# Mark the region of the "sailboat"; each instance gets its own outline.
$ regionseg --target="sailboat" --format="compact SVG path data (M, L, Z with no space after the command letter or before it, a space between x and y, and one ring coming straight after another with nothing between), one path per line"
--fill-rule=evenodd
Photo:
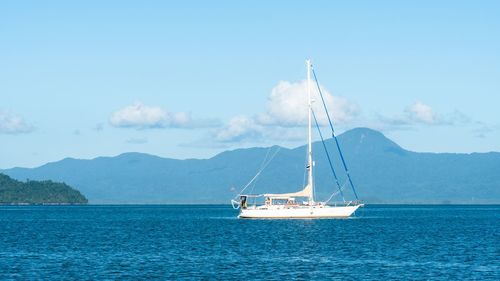
M307 182L301 190L289 193L242 194L242 192L236 196L236 200L232 200L233 207L240 210L238 218L266 218L270 219L285 218L346 218L351 216L358 208L364 205L358 198L344 158L337 139L334 132L332 123L326 107L320 87L310 60L306 60L307 72L307 81L308 133L307 156ZM342 189L348 181L341 187L337 176L335 172L316 118L312 108L311 87L311 72L313 73L320 96L323 103L337 148L350 186L351 186L357 200L346 201L342 193ZM333 173L338 189L327 201L321 202L315 200L315 183L313 173L314 165L312 147L312 122L313 118L320 133L331 170ZM344 201L333 204L328 204L333 195L341 193ZM251 182L262 172L260 170Z

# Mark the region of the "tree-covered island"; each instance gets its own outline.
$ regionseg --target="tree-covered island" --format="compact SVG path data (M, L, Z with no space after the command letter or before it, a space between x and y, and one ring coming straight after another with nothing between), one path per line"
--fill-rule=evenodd
M6 175L0 173L0 204L80 204L84 204L88 203L88 199L77 190L64 183L54 182L49 180L43 181L38 181L28 180L23 182L13 179Z

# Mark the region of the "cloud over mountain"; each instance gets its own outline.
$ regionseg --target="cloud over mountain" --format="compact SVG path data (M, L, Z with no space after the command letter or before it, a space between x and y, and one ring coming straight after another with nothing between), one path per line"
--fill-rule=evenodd
M139 102L132 104L134 105L127 106L113 113L109 121L111 125L115 127L143 129L160 128L187 128L185 129L204 127L210 127L218 125L218 121L214 120L194 120L189 113L183 112L170 112L160 107L152 106L147 106Z
M467 115L457 110L445 114L436 112L431 106L419 101L417 101L405 108L401 114L393 116L378 115L378 120L381 124L375 127L383 130L404 129L408 129L418 125L435 126L451 126L468 124L472 121Z
M258 115L258 122L264 125L289 126L293 127L306 125L308 116L307 107L308 96L307 95L307 80L297 82L280 81L272 90L266 105L266 112ZM351 121L359 114L359 110L358 106L346 98L332 95L329 91L321 87L325 103L333 119L338 123L343 123ZM315 84L311 83L311 93L313 101L312 107L320 124L327 124L327 117L324 111L321 98Z
M0 110L0 134L16 134L29 133L34 130L34 126L26 122L23 117L16 115L10 113L5 111Z
M243 115L231 118L227 124L220 128L215 131L214 136L216 141L225 142L232 142L241 141L247 139L258 139L262 136L264 128L259 124L256 123L254 119L253 119Z
M297 82L279 81L277 85L273 88L267 100L265 112L257 114L251 117L247 116L238 116L234 117L226 124L214 132L215 141L230 142L234 142L246 140L258 140L262 138L277 140L278 139L295 139L299 138L303 135L297 132L297 128L303 127L307 125L308 116L307 105L308 98L307 93L307 80ZM334 96L327 90L321 87L325 103L335 123L347 123L353 120L358 116L360 111L357 105L344 97ZM328 121L320 96L315 84L311 83L311 93L313 101L312 106L318 120L321 125L326 125Z
M432 108L432 107L423 103L419 101L416 102L406 109L406 112L409 118L410 119L416 122L419 122L429 124L435 124L438 120L436 114Z

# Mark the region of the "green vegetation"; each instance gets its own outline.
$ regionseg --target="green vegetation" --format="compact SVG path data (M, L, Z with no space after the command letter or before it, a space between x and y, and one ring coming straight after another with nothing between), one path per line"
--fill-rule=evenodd
M80 192L63 183L54 182L49 180L45 181L31 181L23 182L15 180L6 175L0 173L0 204L85 204L89 201Z

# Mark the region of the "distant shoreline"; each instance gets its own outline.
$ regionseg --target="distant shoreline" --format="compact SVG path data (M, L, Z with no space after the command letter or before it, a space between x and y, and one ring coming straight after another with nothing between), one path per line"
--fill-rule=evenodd
M65 205L63 206L74 205L89 205L86 203L0 203L0 206L38 206L43 205L52 206Z
M45 203L41 204L21 203L0 203L0 207L3 206L231 206L231 204L221 204L199 203L120 203L98 204L86 203L88 204L78 203ZM410 203L365 203L365 207L368 206L500 206L500 203L474 203L476 204L466 203L447 204L441 203L420 203L416 204Z

